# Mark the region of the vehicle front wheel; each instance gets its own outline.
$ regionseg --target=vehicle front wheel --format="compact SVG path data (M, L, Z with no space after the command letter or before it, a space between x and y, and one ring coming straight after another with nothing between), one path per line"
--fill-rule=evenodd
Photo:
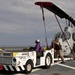
M30 60L28 60L25 66L25 73L27 74L31 73L33 66L33 62Z

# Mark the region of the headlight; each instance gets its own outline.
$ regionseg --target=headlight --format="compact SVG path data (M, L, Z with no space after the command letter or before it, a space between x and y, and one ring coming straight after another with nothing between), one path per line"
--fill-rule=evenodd
M16 58L13 58L13 62L16 62Z

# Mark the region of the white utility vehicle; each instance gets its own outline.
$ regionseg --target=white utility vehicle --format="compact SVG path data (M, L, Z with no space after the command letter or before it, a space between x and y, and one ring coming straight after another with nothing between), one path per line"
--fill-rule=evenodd
M30 73L31 72L33 68L41 66L44 66L45 68L49 68L51 64L53 61L54 57L54 53L53 52L55 51L51 50L45 50L41 56L37 57L37 54L35 50L23 50L19 51L21 50L17 51L14 51L10 50L12 51L7 51L0 53L0 64L2 65L3 69L3 71L9 71L13 72L17 71L15 72L21 71L25 71L25 73Z

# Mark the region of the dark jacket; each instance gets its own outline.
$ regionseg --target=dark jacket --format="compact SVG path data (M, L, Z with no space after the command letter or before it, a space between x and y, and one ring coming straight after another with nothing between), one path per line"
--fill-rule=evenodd
M61 46L59 42L59 46L57 43L54 43L54 49L57 50L61 50Z

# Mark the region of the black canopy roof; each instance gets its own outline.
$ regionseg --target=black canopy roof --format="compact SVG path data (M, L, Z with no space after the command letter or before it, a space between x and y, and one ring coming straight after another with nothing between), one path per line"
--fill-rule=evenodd
M47 9L55 14L61 18L61 19L64 18L68 20L75 26L75 19L74 21L72 17L71 17L58 7L54 4L51 2L36 2L35 5L38 5L42 7Z

